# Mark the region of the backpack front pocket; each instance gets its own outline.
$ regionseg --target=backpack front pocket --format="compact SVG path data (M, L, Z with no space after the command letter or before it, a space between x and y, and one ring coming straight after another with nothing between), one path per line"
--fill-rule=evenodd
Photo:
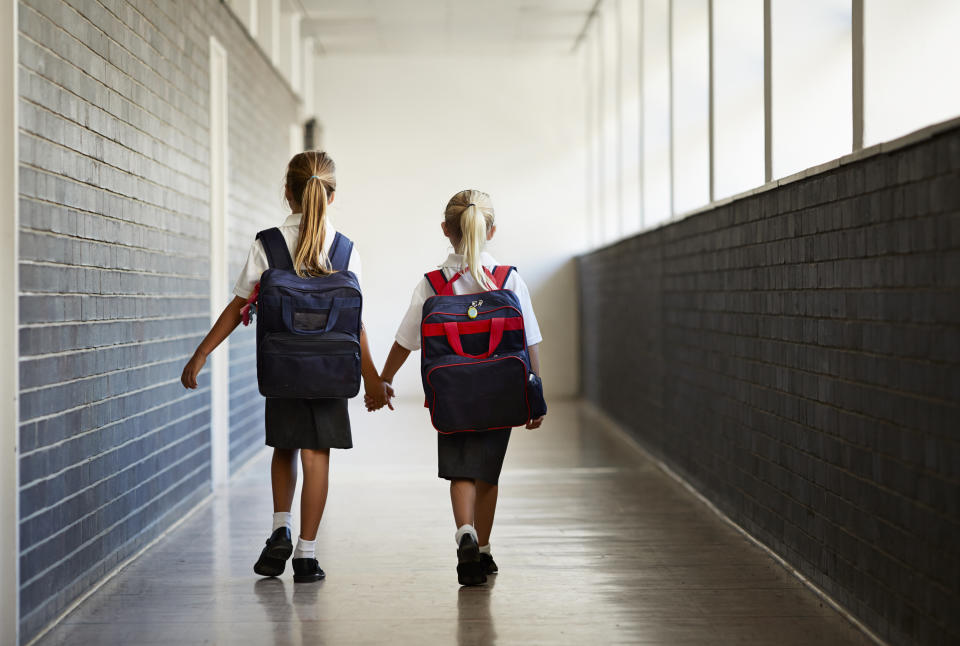
M427 373L428 403L434 428L444 433L505 428L524 425L529 418L529 408L526 395L527 367L522 358L512 354L496 356L485 360L464 359L435 366Z
M350 398L356 396L360 388L360 345L351 334L339 333L313 336L285 333L268 333L262 339L258 355L258 383L261 394L267 397L298 398L314 399L319 398Z

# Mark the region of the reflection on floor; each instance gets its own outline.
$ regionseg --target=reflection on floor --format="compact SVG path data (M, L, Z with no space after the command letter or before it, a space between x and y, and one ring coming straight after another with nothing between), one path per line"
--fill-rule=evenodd
M320 530L318 556L328 578L319 584L294 584L290 568L278 579L259 579L251 568L269 531L271 513L266 452L236 476L229 488L104 586L42 639L41 644L221 644L225 645L404 644L831 644L866 644L870 642L763 553L728 526L640 454L627 439L607 428L576 402L553 403L547 423L538 431L514 430L501 482L501 501L491 545L501 573L486 586L460 589L456 583L454 529L446 483L436 478L435 438L422 407L404 400L395 412L366 413L353 409L355 450L333 452L329 506Z

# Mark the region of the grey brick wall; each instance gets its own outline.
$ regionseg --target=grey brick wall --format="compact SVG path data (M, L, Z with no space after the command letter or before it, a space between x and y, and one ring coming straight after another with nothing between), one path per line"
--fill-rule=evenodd
M20 3L20 284L21 322L20 506L22 635L28 640L95 581L193 506L209 491L209 376L204 376L199 390L186 392L179 384L179 371L209 326L209 36L213 33L229 52L230 286L256 231L281 219L280 180L288 154L289 124L296 120L296 98L225 7L214 0L26 0ZM262 444L262 399L256 395L253 329L237 331L231 339L231 464L236 468Z
M960 642L960 350L960 131L954 130L907 148L864 159L673 223L580 258L584 394L630 430L641 443L676 469L721 509L893 644L955 644Z

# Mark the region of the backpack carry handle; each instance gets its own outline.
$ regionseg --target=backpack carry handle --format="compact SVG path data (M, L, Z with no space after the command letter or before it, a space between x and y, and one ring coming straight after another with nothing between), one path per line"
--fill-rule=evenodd
M487 352L477 355L466 354L463 349L460 337L459 326L458 322L447 322L443 323L444 330L449 343L457 355L467 358L485 359L493 355L502 340L505 320L502 318L486 319L489 323L489 344Z

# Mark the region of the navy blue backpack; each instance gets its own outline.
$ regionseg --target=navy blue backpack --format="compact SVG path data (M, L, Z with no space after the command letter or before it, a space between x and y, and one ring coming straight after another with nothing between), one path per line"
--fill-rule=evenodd
M447 280L440 269L425 275L436 295L429 297L423 304L421 326L421 369L423 386L433 425L441 433L503 429L524 425L530 419L546 412L538 378L531 373L521 305L516 293L503 287L514 267L500 266L491 271L485 270L498 289L473 294L454 295L453 284L466 272L462 271ZM541 393L537 401L535 389Z
M279 229L271 228L256 234L266 252L269 268L262 273L257 300L257 372L260 393L266 397L283 398L351 398L360 391L360 335L362 300L359 284L355 275L347 270L353 246L349 238L337 233L328 255L335 273L325 276L304 278L297 275L285 241Z

